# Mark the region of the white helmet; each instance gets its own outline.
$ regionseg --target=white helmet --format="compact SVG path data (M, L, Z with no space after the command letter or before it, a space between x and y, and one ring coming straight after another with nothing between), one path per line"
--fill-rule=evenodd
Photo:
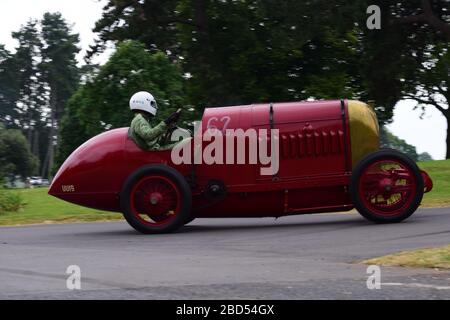
M155 116L157 112L157 104L155 98L148 92L142 91L133 95L130 100L130 109L133 110L140 110L145 111Z

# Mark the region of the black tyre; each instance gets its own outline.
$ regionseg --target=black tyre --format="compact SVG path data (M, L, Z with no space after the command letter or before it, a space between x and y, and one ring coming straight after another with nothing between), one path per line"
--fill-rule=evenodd
M190 188L185 179L179 172L172 168L164 165L150 165L141 168L130 175L124 184L120 196L120 202L122 211L127 222L135 229L143 234L166 233L174 231L183 226L190 216L192 197Z
M393 223L400 222L411 216L416 210L422 201L424 190L424 184L421 172L414 161L404 154L394 150L384 149L368 155L355 167L352 174L350 186L350 191L352 200L355 207L362 216L371 221L378 223Z

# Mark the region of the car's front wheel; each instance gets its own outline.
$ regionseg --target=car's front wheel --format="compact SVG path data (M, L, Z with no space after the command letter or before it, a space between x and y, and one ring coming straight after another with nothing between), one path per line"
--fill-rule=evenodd
M394 150L387 149L375 152L365 157L356 167L353 171L350 186L351 197L354 205L360 214L369 220L378 223L391 223L403 221L414 213L420 204L423 197L424 189L424 184L421 173L415 162L407 156Z
M135 229L140 232L145 234L160 233L166 233L174 231L181 227L190 216L192 198L190 188L185 179L179 172L172 168L164 165L150 165L139 169L130 176L125 183L120 196L122 211L127 222Z

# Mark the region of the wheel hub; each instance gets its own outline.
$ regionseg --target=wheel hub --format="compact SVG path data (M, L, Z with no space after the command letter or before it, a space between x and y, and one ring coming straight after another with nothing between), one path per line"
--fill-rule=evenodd
M388 178L387 178L380 180L380 188L385 194L389 195L391 192L393 188L393 183L392 179Z
M158 205L163 199L163 196L159 192L155 192L150 195L150 204L156 206L154 205Z

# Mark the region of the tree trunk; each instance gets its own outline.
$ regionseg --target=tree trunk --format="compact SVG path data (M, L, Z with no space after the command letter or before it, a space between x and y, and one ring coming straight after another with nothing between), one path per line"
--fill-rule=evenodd
M33 142L34 130L30 127L32 126L30 126L27 131L27 140L30 147L31 148L32 148Z
M53 111L52 113L51 122L51 126L49 131L48 142L48 146L44 162L42 167L41 176L50 180L51 180L51 171L53 167L54 159L54 146L55 126L56 124L54 118Z
M32 153L36 155L39 159L40 155L39 140L39 130L37 129L35 129L34 132L32 148Z
M31 124L32 122L32 113L28 108L27 113L28 111L27 120L28 129L27 132L27 137L28 143L31 149L32 145L32 142L34 130L32 129L34 129Z
M47 151L42 165L41 172L41 176L44 177L46 176L48 166L49 152L49 148L48 146Z
M446 147L446 159L450 159L450 111L447 116L446 114L447 126L447 130Z
M51 172L53 168L54 162L54 148L55 150L54 142L55 142L54 138L57 133L57 122L58 124L57 117L57 100L55 90L52 90L50 100L50 106L51 110L50 115L50 121L51 125L49 130L48 143L48 147L45 160L44 165L42 169L42 176L47 178L51 181Z
M51 114L51 126L49 134L49 139L48 160L47 177L50 181L52 179L51 175L54 163L54 148L55 150L54 141L55 143L54 138L56 134L56 128L57 124L56 117L56 106L55 106L51 108L53 109L53 110Z
M443 109L440 110L446 119L447 125L446 147L446 158L444 159L450 159L450 95L448 91L447 90L447 94L444 95L446 99L447 103L447 109L441 110Z

